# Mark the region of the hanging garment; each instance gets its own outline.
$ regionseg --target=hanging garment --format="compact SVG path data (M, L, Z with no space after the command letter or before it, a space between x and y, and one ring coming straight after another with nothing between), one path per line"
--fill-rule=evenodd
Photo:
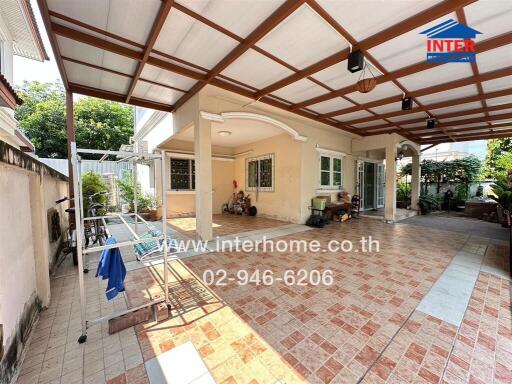
M110 248L103 251L100 257L97 271L96 273L96 277L101 276L103 280L108 279L106 291L106 296L109 301L116 297L119 292L123 292L125 290L124 285L124 281L126 274L126 269L119 248ZM113 237L109 237L106 242L106 245L116 244L116 241Z

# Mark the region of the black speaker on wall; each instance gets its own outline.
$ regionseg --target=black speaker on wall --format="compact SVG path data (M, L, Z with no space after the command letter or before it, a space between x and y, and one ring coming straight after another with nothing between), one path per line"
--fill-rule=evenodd
M435 119L428 119L427 122L427 128L431 129L436 128L437 128L438 124L438 121Z
M412 108L412 98L410 97L404 97L402 101L402 110L411 110Z
M351 52L348 57L348 70L353 73L362 70L364 67L364 57L363 53L359 50L353 52Z

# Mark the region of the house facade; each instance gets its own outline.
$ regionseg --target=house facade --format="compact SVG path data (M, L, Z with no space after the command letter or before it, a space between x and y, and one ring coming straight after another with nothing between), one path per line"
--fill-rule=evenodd
M172 116L164 112L148 111L143 124L137 124L134 141L147 141L148 151L165 150L168 158L166 165L166 191L156 190L158 197L165 196L168 216L196 216L198 236L204 239L211 238L212 215L221 213L223 204L227 203L235 192L242 191L250 196L252 205L256 206L259 215L294 223L305 223L311 212L311 199L318 196L328 197L331 202L337 202L339 193L343 191L360 196L362 210L382 210L386 220L392 222L396 217L396 159L399 152L415 163L414 194L413 207L419 193L419 147L398 134L391 134L362 137L260 104L214 87L206 87ZM161 169L155 167L153 185L160 186ZM153 119L154 124L146 124Z
M27 137L18 129L14 114L15 107L22 103L21 99L17 96L13 88L13 75L14 71L13 60L14 55L40 61L48 60L48 56L45 50L29 0L2 0L0 4L0 140L25 151L30 152L34 149Z

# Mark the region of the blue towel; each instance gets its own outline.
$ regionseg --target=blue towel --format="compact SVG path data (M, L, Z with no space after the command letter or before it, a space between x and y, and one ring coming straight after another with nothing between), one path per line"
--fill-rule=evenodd
M123 292L125 290L124 285L124 281L126 274L126 270L119 248L104 249L99 260L98 268L96 273L96 277L101 276L103 280L108 279L108 282L106 290L106 296L109 301L116 297L119 292ZM112 236L106 240L106 245L116 244L116 241Z

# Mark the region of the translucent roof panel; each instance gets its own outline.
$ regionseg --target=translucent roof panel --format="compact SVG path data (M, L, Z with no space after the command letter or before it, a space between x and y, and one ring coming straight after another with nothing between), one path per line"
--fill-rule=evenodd
M372 116L375 116L370 113L369 112L364 110L348 113L342 115L336 116L333 118L339 121L349 121L361 118Z
M260 1L248 0L227 1L223 0L183 0L179 2L186 7L243 38L250 34L253 30L274 12L285 0Z
M326 89L307 79L302 79L276 91L272 93L274 95L290 101L296 103L324 94L328 92Z
M252 49L249 49L230 65L221 73L226 76L252 86L256 88L260 89L294 73L294 72L280 64L272 60ZM251 67L251 72L246 69Z
M346 96L358 103L367 103L373 101L378 100L397 95L402 94L402 91L395 85L391 82L385 82L387 83L378 84L373 90L368 93L361 93L358 91L349 94Z
M346 41L315 12L308 5L303 5L293 13L257 43L257 45L295 67L301 69L348 47Z
M512 113L512 108L507 108L509 109L505 109L496 111L491 111L490 110L489 115L493 116L508 113Z
M391 1L385 0L364 1L358 0L345 0L341 1L325 0L318 0L319 4L340 24L358 41L360 41L427 9L441 1L442 0L424 0L420 1L400 0L395 0Z
M206 68L211 69L236 46L239 45L237 41L177 10L173 9L167 18L156 42L154 48L168 54Z
M482 105L480 101L476 102L474 102L457 105L449 107L436 109L430 111L435 115L441 115L456 112L480 108L482 108Z
M148 64L146 64L143 69L140 78L146 79L166 85L178 88L183 90L187 90L195 84L196 80L165 70L159 68Z
M96 88L125 95L131 82L131 79L127 77L114 74L71 62L64 61L64 67L65 67L68 79L71 83L75 83L89 87Z
M427 105L455 99L464 98L462 97L477 95L478 91L475 85L472 84L467 86L457 88L445 91L427 95L418 97L420 103Z
M388 124L388 122L384 120L380 119L381 120L377 120L369 122L363 123L353 124L354 127L359 128L369 128L373 126L377 126L381 125Z
M370 110L378 114L383 114L388 113L397 112L402 110L402 103L400 102L397 102L388 104L371 108L370 109Z
M495 98L487 99L486 98L486 102L488 106L493 106L505 104L512 102L512 96L504 96Z
M476 54L476 61L478 65L479 72L482 73L488 72L508 67L512 64L512 49L510 45L507 45L491 50Z
M510 22L512 19L512 2L507 0L496 1L492 0L480 0L469 5L464 8L468 25L477 30L483 33L482 39L487 39L510 31Z
M319 103L308 106L308 108L316 112L323 114L331 112L337 110L348 108L354 106L354 104L340 97L338 97Z
M62 56L77 60L112 70L113 70L131 75L135 70L137 63L136 61L104 50L63 37L57 35L57 43Z
M412 30L371 49L370 52L375 58L381 64L389 71L394 71L426 60L427 40L425 36L419 33L449 19L456 19L455 13L451 13L418 28Z
M133 97L144 99L170 105L174 104L183 94L183 93L164 87L159 86L139 81L136 85L133 93Z
M60 13L88 24L126 38L140 44L145 44L161 4L161 0L89 0L85 1L81 0L47 0L48 7L53 11Z
M462 116L460 116L448 118L443 118L439 120L440 122L444 123L462 120L474 118L483 118L485 115L482 113L475 113L477 114L473 114Z
M427 114L426 112L416 112L418 113L414 113L400 116L390 117L389 120L395 122L405 121L420 118L426 118Z
M454 81L456 80L473 76L471 65L468 63L457 63L457 65L445 65L437 66L433 68L404 77L398 79L399 81L407 90L412 91Z
M505 76L507 77L503 77L496 79L483 82L482 81L482 86L483 88L485 93L492 92L512 88L512 76Z

